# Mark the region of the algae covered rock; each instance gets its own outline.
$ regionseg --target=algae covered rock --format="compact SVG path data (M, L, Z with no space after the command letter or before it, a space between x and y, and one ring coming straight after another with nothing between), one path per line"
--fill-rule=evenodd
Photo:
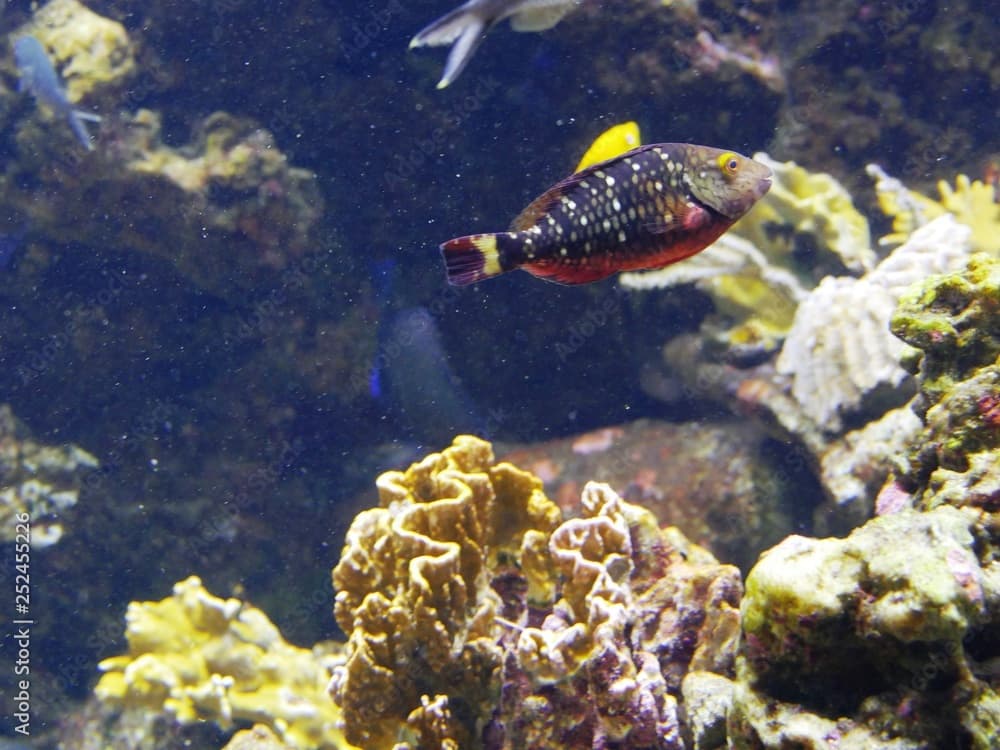
M763 555L748 577L742 607L745 641L729 730L736 747L785 747L792 737L811 735L803 747L821 747L816 738L834 729L853 740L844 747L901 748L934 746L948 736L975 736L988 716L995 686L976 675L976 662L984 657L982 636L1000 626L996 583L997 563L977 553L989 535L974 512L944 507L925 513L908 510L874 519L842 540L791 537ZM903 708L919 706L919 721L905 721Z
M29 23L15 31L15 36L31 34L36 37L46 48L65 85L68 99L74 103L107 89L122 87L136 70L134 45L123 25L116 21L99 15L76 0L51 0L39 8Z
M892 320L892 329L899 337L922 352L911 364L917 372L920 394L914 405L926 424L916 448L900 464L897 480L901 488L911 494L918 507L929 508L943 503L979 507L994 512L1000 510L1000 338L1000 261L981 254L974 256L963 271L931 278L905 296Z
M314 172L292 166L269 132L250 120L218 112L197 120L188 143L176 147L163 142L160 115L147 109L106 122L108 143L99 138L95 151L83 157L87 163L62 164L44 134L25 128L17 136L23 159L9 164L0 195L32 223L35 233L49 240L144 253L167 262L197 287L238 299L306 260L315 250L313 233L324 208ZM38 181L47 191L47 201L37 201L37 192L20 189L20 183Z

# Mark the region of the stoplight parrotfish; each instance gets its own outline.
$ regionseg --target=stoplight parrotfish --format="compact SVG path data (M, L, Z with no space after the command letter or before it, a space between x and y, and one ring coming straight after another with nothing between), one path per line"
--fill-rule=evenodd
M42 102L59 115L66 118L79 141L90 151L95 147L83 121L100 122L100 116L74 108L44 47L34 36L21 36L15 41L14 50L16 64L20 73L19 90L31 92L38 101Z
M471 0L430 24L412 38L409 47L452 45L442 78L437 85L438 89L445 88L459 76L479 46L489 29L504 19L510 19L511 27L516 31L525 32L542 31L553 27L571 10L579 4L579 0Z
M580 284L601 280L617 272L659 268L687 258L708 247L750 209L771 187L771 171L767 166L732 151L690 144L665 143L642 146L585 168L553 186L524 209L507 232L470 235L449 240L440 246L451 285L467 285L519 268L544 279L564 284Z

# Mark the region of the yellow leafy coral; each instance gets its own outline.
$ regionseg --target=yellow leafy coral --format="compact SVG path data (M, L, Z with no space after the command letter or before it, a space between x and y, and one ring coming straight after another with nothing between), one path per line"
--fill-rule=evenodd
M941 200L936 200L905 187L901 181L889 175L876 164L867 166L867 172L876 182L876 193L881 210L893 219L893 232L879 239L882 245L894 245L903 242L917 229L945 213L951 213L958 222L972 228L972 249L1000 256L1000 203L997 203L995 188L979 180L973 181L963 173L956 177L954 186L941 179L937 185Z
M417 747L429 729L456 747L471 747L475 727L469 716L488 715L499 696L502 653L499 643L504 602L491 584L507 570L526 581L528 599L551 600L554 583L546 547L548 536L561 519L559 510L543 493L541 480L508 464L495 465L491 445L475 438L462 435L447 450L430 455L404 472L388 472L377 479L381 507L359 513L349 530L342 558L332 573L336 594L335 617L349 637L346 662L336 670L330 691L344 712L346 737L367 749Z
M294 748L351 749L339 729L340 712L325 693L332 669L341 657L318 646L311 651L288 644L262 611L234 599L222 600L205 590L199 578L193 576L175 585L173 595L159 602L134 602L128 607L126 635L130 653L103 660L98 667L104 672L94 691L100 700L125 708L166 712L182 723L212 720L225 727L238 720L262 723L272 728L286 745Z

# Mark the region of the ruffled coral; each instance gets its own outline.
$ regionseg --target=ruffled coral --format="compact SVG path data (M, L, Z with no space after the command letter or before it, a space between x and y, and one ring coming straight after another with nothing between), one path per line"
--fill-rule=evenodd
M682 678L691 670L706 670L723 674L730 672L738 638L739 621L736 605L742 589L736 568L720 565L708 553L689 543L675 530L661 531L649 512L624 502L606 485L590 483L582 496L584 516L564 523L550 538L551 553L563 580L562 595L538 626L520 628L511 659L506 660L503 701L496 723L503 730L503 748L540 748L586 746L609 742L620 748L682 748L684 725L679 712Z
M262 611L234 599L223 600L208 593L198 578L192 577L175 585L173 596L158 602L134 602L128 607L126 636L129 643L129 654L103 660L99 666L104 673L94 691L100 700L125 708L167 713L182 723L210 720L225 726L240 720L264 723L277 733L282 742L294 748L350 749L339 729L340 712L325 693L332 666L341 657L317 647L311 651L289 645Z
M539 748L589 746L612 740L619 748L682 748L681 682L690 669L730 674L738 639L740 582L738 570L721 564L674 529L660 530L649 512L621 500L608 485L588 484L582 494L582 517L561 522L557 508L542 494L540 480L507 464L494 465L489 443L462 436L449 448L399 472L385 473L378 481L382 507L360 513L349 532L342 561L334 570L337 620L349 635L347 661L336 670L330 691L343 710L348 739L369 749L430 747Z
M417 736L431 705L436 705L438 729L466 748L476 733L475 717L487 715L498 694L502 651L498 643L502 628L497 619L505 603L490 583L506 569L523 577L529 600L541 602L551 596L554 584L544 543L561 518L557 507L544 496L540 480L507 464L494 465L490 445L472 437L460 437L444 452L430 455L404 472L387 472L378 479L381 507L360 513L350 528L341 560L333 570L336 620L349 636L347 662L337 670L330 691L344 711L346 737L365 748L391 747L398 736Z

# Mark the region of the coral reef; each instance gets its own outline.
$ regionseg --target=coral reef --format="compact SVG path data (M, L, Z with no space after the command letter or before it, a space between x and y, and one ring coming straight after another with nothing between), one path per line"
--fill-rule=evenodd
M649 512L624 502L606 485L592 483L583 488L583 517L564 522L550 537L549 549L562 581L561 597L536 627L528 624L539 616L525 608L519 613L515 644L505 662L503 695L494 728L503 738L486 746L535 749L610 743L622 748L683 748L686 728L681 716L682 681L688 672L730 674L740 629L736 604L742 591L737 569L718 565L711 555L686 541L676 530L661 531Z
M333 666L342 660L335 650L318 646L310 651L287 644L277 629L261 611L235 599L221 600L206 591L196 576L176 584L172 596L159 602L133 602L128 608L126 633L130 653L101 661L100 668L104 673L94 690L99 700L127 710L169 715L182 724L210 720L226 727L235 721L265 722L283 742L294 748L349 748L338 727L341 715L325 694Z
M928 275L958 269L970 255L969 231L950 217L943 216L918 230L868 274L859 279L847 277L827 277L797 311L795 321L776 362L776 371L791 378L791 393L805 414L824 432L841 432L843 416L864 409L866 399L877 399L879 390L898 391L906 375L900 365L906 350L888 331L889 320L901 295L910 284Z
M291 167L268 132L249 121L218 112L199 122L191 143L178 149L162 143L159 115L146 109L105 123L108 133L101 136L97 153L87 157L86 169L51 162L41 133L24 125L18 135L21 150L36 156L8 167L11 178L0 193L42 236L56 242L79 242L143 252L165 260L196 285L220 295L238 298L267 281L271 281L310 251L313 227L323 211L313 172ZM18 190L18 183L28 179L38 180L50 193L49 201L37 201L35 191ZM105 221L105 216L128 216L128 221Z
M738 633L739 572L692 544L674 529L660 530L651 513L623 501L607 485L589 484L583 489L581 517L562 521L558 508L543 495L539 479L504 463L495 464L489 443L461 436L451 447L400 472L389 472L378 479L382 507L360 513L350 530L342 559L334 570L337 620L349 635L346 661L335 669L330 691L343 710L346 738L366 748L466 747L535 748L613 741L621 748L682 748L684 724L679 711L682 679L690 670L730 675Z
M797 449L817 470L829 502L816 510L823 529L846 531L871 512L870 500L888 473L884 449L872 443L889 425L873 426L868 434L863 429L893 409L902 406L916 388L902 365L911 350L889 332L889 320L902 293L913 282L933 273L947 272L963 266L970 254L969 230L949 216L941 216L916 231L864 277L827 277L800 306L775 364L766 361L752 367L734 367L709 344L695 337L677 337L662 350L665 365L698 393L725 403L737 411L749 414L782 439L791 440ZM908 427L910 435L892 434L900 448L914 436L919 426L911 419L892 421L893 428ZM869 446L863 451L852 450L857 445Z
M903 490L911 494L916 507L928 509L943 503L1000 511L1000 329L1000 260L978 253L960 272L932 277L906 294L892 320L892 331L922 353L909 362L916 369L920 392L914 406L926 423L914 450L905 459L898 461L898 480Z
M847 189L830 174L809 171L795 163L774 160L765 153L756 153L753 158L769 166L774 176L771 190L749 215L733 229L760 248L767 248L770 255L778 257L792 255L804 245L830 253L849 271L860 274L871 270L875 262L875 254L871 249L868 222L856 208Z
M67 510L76 505L85 475L99 466L97 459L76 445L50 446L39 444L30 438L28 431L14 415L8 405L0 405L0 542L15 541L18 525L24 525L16 519L26 514L30 520L30 543L36 547L44 547L57 543L63 534L63 517Z
M880 239L880 244L891 245L904 241L917 229L938 217L948 213L971 230L971 245L973 250L987 252L1000 257L1000 205L997 201L996 187L977 180L973 181L964 174L957 176L954 187L944 180L940 180L937 185L941 200L935 200L905 187L899 180L890 176L876 164L867 166L868 173L876 180L876 192L881 210L893 219L892 233Z
M921 415L924 428L905 426L906 440L885 446L875 459L896 466L896 474L883 487L876 504L878 515L843 539L809 539L794 535L764 554L748 576L741 609L745 636L728 723L730 748L823 746L835 737L841 746L901 750L940 746L957 740L975 750L993 749L1000 724L1000 699L995 664L1000 655L1000 564L997 560L997 515L1000 510L1000 434L995 410L1000 398L1000 261L983 254L972 255L964 270L933 276L903 294L891 329L916 349L905 360L920 388L909 409L892 412L864 429L887 439L899 421Z

